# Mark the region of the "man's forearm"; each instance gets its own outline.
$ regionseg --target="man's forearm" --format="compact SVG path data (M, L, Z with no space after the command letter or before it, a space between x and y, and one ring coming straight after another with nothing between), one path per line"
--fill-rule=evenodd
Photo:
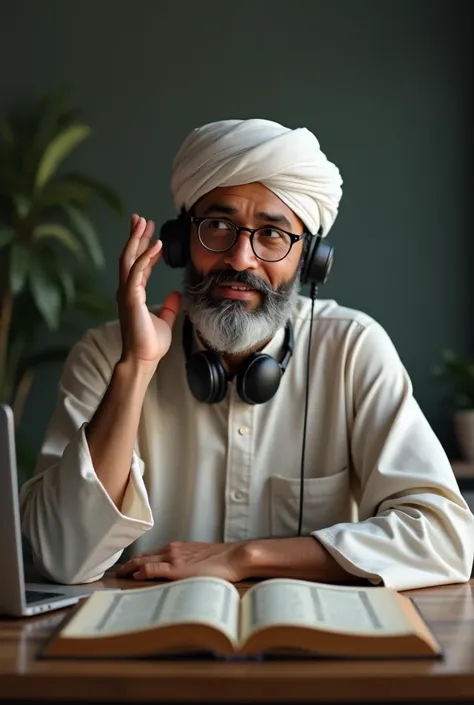
M97 475L114 504L120 509L128 482L134 445L145 395L151 376L149 370L141 370L123 363L118 363L115 368L108 388L95 414L86 428L86 436L93 465Z
M266 539L250 541L245 544L243 572L246 578L291 578L323 582L354 582L358 579L341 567L318 540L312 537L296 537L281 539Z

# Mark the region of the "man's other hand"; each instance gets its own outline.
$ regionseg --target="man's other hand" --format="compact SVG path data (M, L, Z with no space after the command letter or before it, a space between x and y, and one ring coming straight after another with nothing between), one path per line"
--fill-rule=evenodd
M245 550L246 542L222 543L188 542L176 542L146 553L139 554L122 565L117 572L118 577L132 577L138 580L157 579L175 580L199 576L216 577L232 582L236 582L245 578Z

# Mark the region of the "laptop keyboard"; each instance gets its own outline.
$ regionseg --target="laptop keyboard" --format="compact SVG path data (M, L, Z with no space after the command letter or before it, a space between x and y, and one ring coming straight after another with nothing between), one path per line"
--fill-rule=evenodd
M64 597L64 595L60 593L54 592L47 592L30 590L26 590L26 602L29 603L55 598Z

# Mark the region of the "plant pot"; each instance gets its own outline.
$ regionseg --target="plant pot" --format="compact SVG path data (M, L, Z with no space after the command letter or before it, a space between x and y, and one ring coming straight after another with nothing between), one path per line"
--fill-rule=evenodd
M464 459L470 461L474 462L474 409L465 409L467 410L457 411L454 415L454 429L461 453Z

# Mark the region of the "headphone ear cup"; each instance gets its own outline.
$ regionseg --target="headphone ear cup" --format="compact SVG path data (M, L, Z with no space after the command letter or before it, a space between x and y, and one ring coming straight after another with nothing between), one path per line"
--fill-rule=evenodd
M187 377L189 388L196 399L201 402L211 404L220 402L224 399L227 389L228 377L218 355L212 351L200 351L191 355L187 361L186 366Z
M188 262L189 256L189 227L187 218L182 213L178 218L166 221L162 226L160 232L160 238L163 244L162 252L165 263L172 268L184 268Z
M308 248L304 256L304 260L300 278L301 284L315 284L319 286L323 284L327 281L333 265L334 249L330 243L322 239L321 236L310 236Z
M236 389L239 396L243 401L249 404L260 404L265 403L271 399L277 391L282 377L282 369L279 363L272 356L262 353L253 353L247 360L244 369L240 371L236 379Z

